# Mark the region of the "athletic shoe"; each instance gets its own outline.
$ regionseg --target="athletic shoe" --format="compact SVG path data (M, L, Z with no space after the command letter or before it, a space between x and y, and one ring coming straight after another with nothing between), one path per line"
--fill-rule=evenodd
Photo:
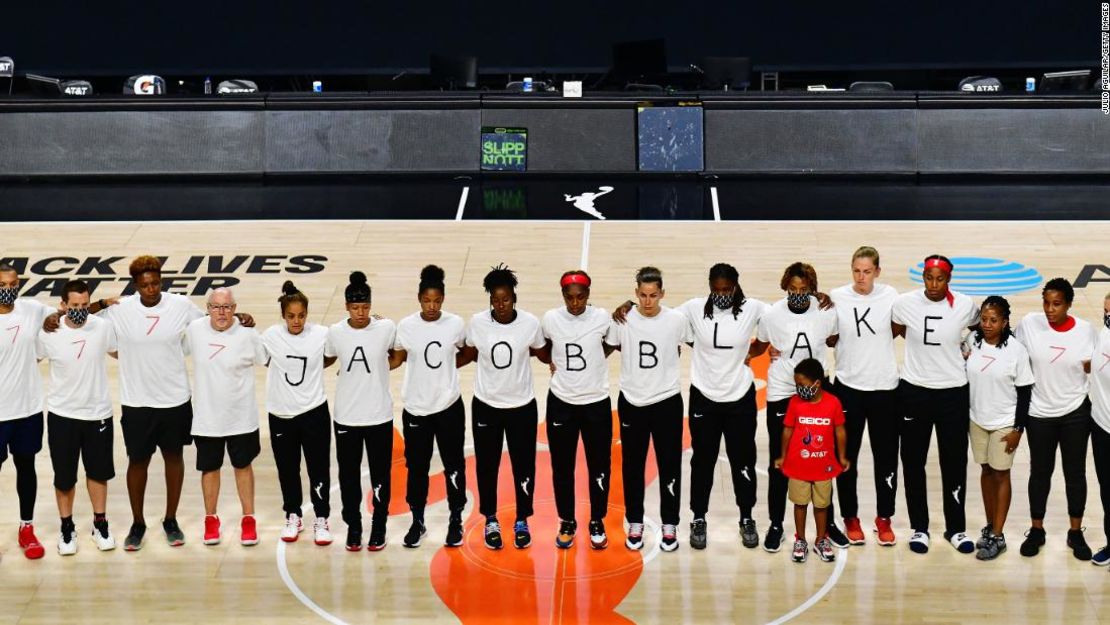
M1091 561L1092 564L1096 566L1105 566L1110 565L1110 546L1105 546L1097 552L1093 554Z
M758 547L759 543L759 537L754 519L749 519L740 520L740 534L743 546L750 549Z
M639 550L643 548L643 523L630 523L627 532L626 547L631 550Z
M591 520L589 524L589 531L591 543L591 547L598 550L607 548L608 542L604 524L602 520Z
M109 551L115 549L116 545L114 538L111 534L107 520L94 521L94 526L91 533L99 551Z
M803 563L807 560L808 550L808 544L806 540L796 537L793 545L792 556L793 561L799 563Z
M78 547L75 534L75 530L68 531L62 530L59 535L59 540L57 548L60 555L65 556L73 555L77 553Z
M500 550L503 546L500 524L495 517L487 517L484 529L484 538L485 546L492 550Z
M168 544L172 547L179 547L185 545L185 535L175 518L163 519L163 529L167 539Z
M250 546L257 545L259 541L257 530L256 518L252 515L246 515L241 520L241 532L240 543L244 546Z
M826 536L826 538L816 541L813 547L813 551L817 554L820 559L825 562L830 562L835 561L836 557L832 542Z
M329 545L333 542L333 538L330 532L330 528L327 518L318 518L315 519L313 527L314 543L319 546L325 546Z
M576 521L560 521L559 531L554 542L558 548L567 549L573 545L574 537L576 530Z
M205 528L202 542L206 545L215 545L219 543L221 539L220 522L219 518L215 515L206 515L204 521Z
M703 519L695 519L690 525L690 536L689 543L691 547L699 550L707 548L707 522Z
M462 525L461 515L453 514L450 517L444 545L450 547L458 547L462 545L464 540L463 523Z
M662 539L660 547L663 551L672 552L678 548L677 533L677 526L673 524L663 524L661 529L662 533Z
M858 517L853 517L844 519L845 533L851 545L862 545L866 543L865 534L861 527L860 521Z
M1081 561L1089 561L1092 557L1091 549L1086 542L1083 535L1084 529L1069 530L1067 534L1067 545L1072 551L1075 558Z
M965 532L945 532L944 536L957 551L961 553L968 554L975 552L975 544Z
M990 522L981 529L979 538L975 544L976 549L981 549L985 547L993 534L993 527Z
M387 543L386 532L386 520L373 520L372 522L370 534L367 546L367 551L380 551L384 549Z
M141 550L143 538L145 534L146 528L145 524L133 523L125 539L124 546L124 551L136 551Z
M523 549L529 547L531 544L531 538L529 526L526 520L519 520L514 523L514 546L518 549Z
M423 521L414 519L403 539L403 546L407 548L416 548L420 546L427 532Z
M289 513L286 518L286 522L281 532L281 540L285 542L293 542L297 541L299 533L303 532L303 524L300 516L295 513Z
M877 535L877 541L880 546L892 546L896 544L896 537L891 526L891 519L888 517L876 517L875 522L875 531Z
M1045 543L1046 534L1043 528L1031 527L1025 534L1026 538L1020 546L1019 551L1022 556L1029 557L1033 557L1037 555L1040 549Z
M779 551L784 541L784 529L780 526L772 525L768 530L765 536L763 547L765 551L773 553Z
M976 554L977 559L983 561L993 560L1003 553L1007 547L1005 539L1003 535L989 535L986 539L982 547L979 548Z
M909 540L909 546L912 551L919 554L924 554L929 551L930 539L928 532L915 531Z
M849 540L834 522L829 522L827 529L826 538L836 547L842 549L847 549L851 543Z
M346 551L355 552L361 551L362 547L361 541L362 537L362 532L361 527L357 527L349 525L347 535L345 546Z
M38 559L43 557L45 552L44 548L35 535L33 525L29 523L25 524L21 524L18 531L18 544L27 559Z

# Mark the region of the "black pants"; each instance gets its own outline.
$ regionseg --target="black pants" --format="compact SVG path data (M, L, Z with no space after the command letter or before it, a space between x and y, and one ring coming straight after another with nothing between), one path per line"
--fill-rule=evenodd
M852 468L835 479L842 518L859 517L857 490L858 463L865 427L868 432L873 458L873 477L877 503L877 517L891 518L895 512L895 498L898 482L899 424L902 416L898 414L896 390L862 391L837 383L832 392L840 401L845 414L847 437L847 455Z
M16 472L16 488L19 501L20 521L33 521L33 513L36 501L37 487L37 474L35 468L35 455L12 454Z
M618 415L621 426L622 456L622 468L626 516L629 523L642 523L644 514L645 471L649 442L653 445L657 464L660 495L660 515L662 523L677 525L680 517L682 440L683 432L683 402L680 393L649 406L637 407L629 403L621 393L618 400Z
M402 412L402 418L407 474L406 500L416 517L422 518L428 495L430 462L433 451L433 443L437 445L444 470L448 505L452 513L460 514L466 503L466 476L464 450L465 420L464 404L461 397L445 410L431 415L417 416L406 411Z
M1046 506L1056 462L1056 452L1059 447L1064 475L1069 518L1083 517L1087 495L1086 466L1087 449L1092 427L1090 402L1085 399L1083 404L1073 412L1058 418L1030 418L1027 426L1030 454L1030 474L1028 487L1031 518L1035 520L1043 520L1046 512Z
M1092 423L1091 430L1091 440L1097 477L1099 482L1100 496L1103 509L1103 525L1104 533L1107 539L1107 544L1110 544L1110 434L1097 425Z
M784 453L782 446L782 432L784 428L783 422L791 398L767 402L765 418L768 437L768 448L769 453L767 470L768 474L768 485L767 496L770 525L777 527L782 527L786 507L788 484L788 479L781 470L774 467L774 460Z
M367 455L372 493L373 519L376 524L387 520L391 495L391 476L394 430L392 421L370 426L350 426L334 423L338 475L342 504L342 518L349 527L361 529L363 498L361 475L363 448Z
M930 524L927 492L926 463L934 425L936 429L942 482L946 533L966 532L965 506L967 497L966 481L968 456L969 402L968 386L944 389L928 389L911 384L903 380L898 387L898 400L901 405L900 437L905 493L911 529L927 533Z
M708 399L694 386L690 386L690 416L689 423L693 454L690 461L691 481L690 507L695 519L704 518L708 510L716 465L723 436L731 472L735 500L740 512L741 519L751 519L756 497L757 477L755 472L756 454L755 436L757 428L756 390L754 386L738 401L718 403Z
M588 486L591 520L603 520L607 511L611 473L612 419L611 401L608 397L600 401L583 405L575 405L564 402L549 391L547 399L546 428L550 449L553 485L558 515L563 520L575 520L575 473L579 436L582 440L588 472Z
M472 423L478 484L480 513L488 517L497 515L497 485L502 453L506 442L511 463L516 499L516 520L525 520L533 514L533 501L535 486L535 469L538 415L537 403L534 399L523 406L507 409L493 408L475 397L472 402Z
M282 418L269 414L270 440L276 464L285 513L301 515L303 499L300 469L302 450L310 484L310 496L316 518L327 518L330 514L330 481L331 429L330 414L326 402L319 406L292 418Z

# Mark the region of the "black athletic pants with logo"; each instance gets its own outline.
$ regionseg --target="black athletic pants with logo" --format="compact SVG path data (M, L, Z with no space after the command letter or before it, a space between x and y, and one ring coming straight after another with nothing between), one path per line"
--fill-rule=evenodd
M788 479L780 469L774 467L774 461L786 452L782 448L782 436L785 414L791 398L767 402L765 419L768 438L769 453L767 470L768 474L768 486L767 497L770 526L782 528L787 500Z
M898 484L899 424L902 418L898 412L896 390L862 391L837 383L831 391L840 401L845 414L847 437L847 455L852 468L836 477L836 487L842 518L859 517L857 490L858 460L866 426L872 451L874 484L876 495L877 516L887 518L895 514L895 498ZM834 516L830 510L829 521L833 521Z
M460 515L466 503L466 474L464 450L465 422L464 402L459 397L451 406L440 412L420 417L403 410L402 417L407 477L406 500L416 518L422 519L428 496L430 462L433 451L433 443L437 445L444 472L448 505L451 512Z
M709 399L696 387L690 386L690 413L689 424L693 454L690 461L691 481L690 506L694 519L703 519L707 514L722 437L725 443L735 499L742 520L751 518L756 498L757 478L755 471L756 457L755 437L757 426L756 390L754 384L747 393L735 402L716 402Z
M644 514L645 472L649 442L653 445L657 464L660 495L660 515L662 524L678 525L680 516L681 480L681 463L683 428L683 401L680 393L651 405L638 407L628 402L622 393L618 400L618 413L622 446L622 468L626 517L629 523L642 523Z
M1092 428L1097 429L1092 423L1090 402L1086 398L1081 406L1069 414L1055 418L1030 417L1027 427L1030 453L1030 474L1028 486L1031 518L1041 520L1045 518L1047 502L1056 463L1056 453L1059 448L1064 476L1069 517L1078 518L1083 516L1087 496L1086 463L1088 443ZM1096 449L1096 463L1099 458Z
M486 518L497 514L497 483L504 445L507 444L512 470L516 500L516 520L524 520L533 515L533 500L535 489L535 470L538 417L537 403L534 399L522 406L505 409L493 408L475 397L472 401L472 424L479 495L479 510Z
M582 440L587 468L591 520L601 520L607 514L609 487L611 477L612 421L611 401L608 397L593 403L581 405L570 404L561 400L549 391L547 398L546 429L550 450L553 485L558 515L562 521L575 520L575 476L579 437Z
M965 504L967 499L966 484L969 440L969 389L967 385L943 389L931 389L917 386L902 380L899 385L897 398L901 406L900 427L901 458L903 469L905 494L911 529L928 533L930 524L926 474L926 464L934 425L936 429L942 483L946 533L966 532Z
M283 418L269 413L270 440L275 459L283 502L283 508L286 515L293 514L302 515L303 494L300 469L302 450L308 475L311 500L316 518L327 518L330 514L331 420L328 406L325 402L319 406L292 418Z
M371 486L374 523L386 522L391 496L391 474L394 432L393 422L367 426L353 426L334 424L338 474L342 504L342 516L345 523L351 528L362 530L363 493L361 480L363 448L366 452Z

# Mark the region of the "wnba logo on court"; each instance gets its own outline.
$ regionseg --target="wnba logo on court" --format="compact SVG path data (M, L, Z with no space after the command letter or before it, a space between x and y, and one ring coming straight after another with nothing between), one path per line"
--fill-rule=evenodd
M969 295L1000 295L1021 292L1038 287L1043 282L1043 277L1035 268L1026 266L1019 263L995 258L977 257L951 257L954 268L950 286L953 290ZM920 262L909 269L910 279L916 284L923 285L922 274L924 263Z

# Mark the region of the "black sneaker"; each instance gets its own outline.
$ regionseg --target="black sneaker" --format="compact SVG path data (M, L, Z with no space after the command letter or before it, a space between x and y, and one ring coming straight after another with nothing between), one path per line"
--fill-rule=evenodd
M1046 534L1044 528L1031 527L1025 534L1026 538L1021 545L1019 551L1022 556L1031 557L1038 555L1040 549L1045 543Z
M699 518L690 523L690 537L689 541L692 548L701 550L706 548L707 544L707 524L705 520Z
M754 520L749 518L740 521L740 534L743 546L750 549L758 547L759 541L756 525Z
M607 536L603 520L596 519L590 521L589 526L590 542L592 549L605 549L608 544Z
M460 515L452 514L449 520L449 524L445 539L445 546L452 547L457 547L462 545L464 540L463 525Z
M362 538L362 530L360 526L348 526L347 536L345 546L346 550L352 552L357 552L361 550L362 546L361 542Z
M834 522L830 522L827 527L827 539L836 547L840 549L847 549L851 544L849 540Z
M484 540L486 547L492 550L500 550L503 546L500 525L495 516L487 517L484 530Z
M780 526L772 525L768 530L765 536L763 547L765 551L774 553L780 551L784 538L784 529Z
M414 548L419 547L427 533L426 528L422 520L413 520L406 534L403 539L403 546L407 548Z
M1084 529L1069 530L1067 534L1067 546L1072 549L1073 556L1080 561L1090 561L1092 558L1092 551L1086 542L1083 535Z
M367 551L379 551L385 548L386 542L386 521L382 520L372 520L372 524L369 538L367 546Z
M979 538L975 544L976 549L983 549L993 534L993 527L990 522L981 529Z
M185 535L179 526L175 518L163 519L163 528L169 545L173 547L183 546L185 543Z
M981 539L984 544L978 550L976 554L977 559L983 561L993 560L1007 550L1006 542L1003 535L988 535L985 540Z
M145 524L137 523L133 523L124 542L124 551L136 551L141 550L143 538L145 534L146 528Z
M561 549L569 549L573 544L577 526L576 521L572 520L561 520L555 542L556 546Z
M530 529L526 520L519 520L514 523L514 546L518 549L523 549L529 547L531 543Z

